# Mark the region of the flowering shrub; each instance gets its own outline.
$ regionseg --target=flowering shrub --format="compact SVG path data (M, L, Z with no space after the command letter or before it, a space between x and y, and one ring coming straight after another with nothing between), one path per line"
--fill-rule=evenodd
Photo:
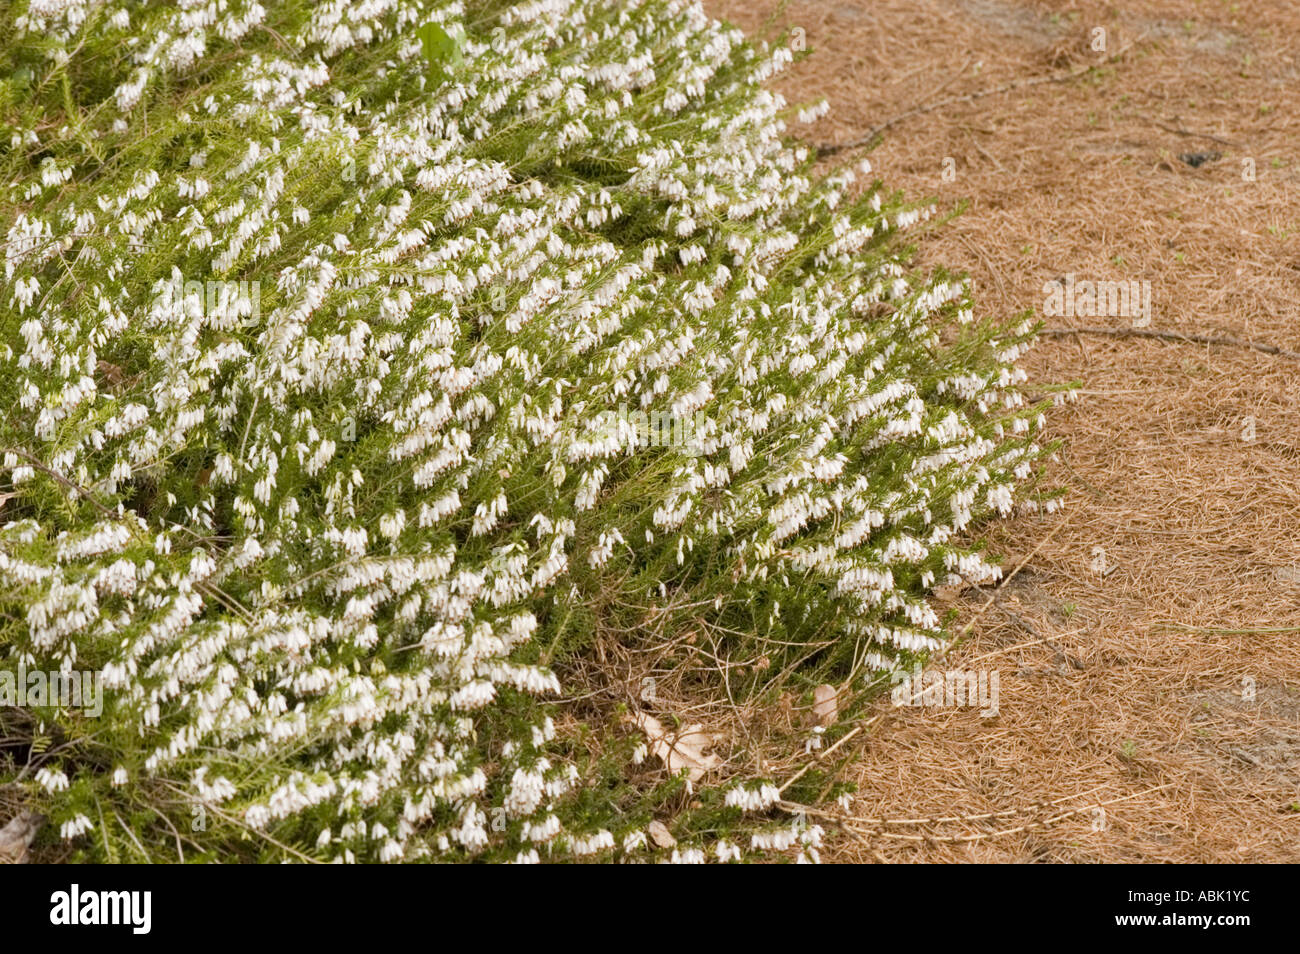
M1016 361L1034 329L974 321L964 281L910 276L897 235L924 215L871 185L855 193L853 169L814 176L809 151L785 138L786 105L762 85L792 54L755 46L684 1L540 0L519 5L423 0L135 3L22 0L4 8L0 75L5 289L0 311L0 652L4 669L101 673L102 715L52 703L3 710L4 774L81 859L394 860L649 855L647 804L625 789L604 801L592 792L619 779L637 740L590 757L555 724L568 705L559 673L605 620L632 634L648 613L698 615L798 660L813 637L834 637L815 665L876 670L938 646L944 634L924 594L936 582L991 579L998 571L957 540L981 516L1010 513L1038 456L1039 409L1021 399ZM733 817L770 808L776 789L757 783L709 803ZM781 831L753 836L757 849L800 843ZM638 415L677 438L648 441ZM704 841L679 848L677 860L700 860Z

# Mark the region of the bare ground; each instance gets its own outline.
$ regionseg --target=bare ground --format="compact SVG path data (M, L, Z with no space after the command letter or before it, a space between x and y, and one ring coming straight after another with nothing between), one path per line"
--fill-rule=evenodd
M1050 429L1065 445L1047 477L1069 491L1066 511L1003 523L992 531L993 548L1024 568L999 590L970 591L954 598L969 632L940 665L948 669L998 670L999 714L983 718L975 708L899 708L882 699L867 730L839 749L859 790L846 816L828 820L830 861L1300 862L1300 359L1250 348L1248 341L1300 353L1300 9L1285 1L1156 0L1116 3L1005 0L823 0L710 0L710 11L776 43L788 27L815 52L780 83L792 103L829 99L831 115L799 133L824 146L851 143L892 119L871 159L877 175L912 197L935 196L942 209L968 199L967 212L921 240L917 261L969 271L982 309L1001 316L1043 309L1044 283L1061 276L1152 283L1151 332L1235 339L1228 345L1090 333L1047 336L1026 361L1032 381L1081 381L1081 399L1050 416ZM1052 328L1133 329L1132 317L1047 318Z

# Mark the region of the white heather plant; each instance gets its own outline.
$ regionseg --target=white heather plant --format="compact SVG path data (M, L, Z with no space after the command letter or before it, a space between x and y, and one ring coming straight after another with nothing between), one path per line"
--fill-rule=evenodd
M676 625L703 619L807 673L878 671L940 646L944 631L924 595L937 582L991 580L998 570L956 541L984 516L1011 513L1039 456L1040 407L1023 401L1016 360L1033 335L1030 324L975 322L963 280L910 275L897 233L922 215L870 185L853 199L851 170L815 177L809 152L787 138L788 107L763 84L792 54L753 45L688 2L549 0L527 3L20 0L0 3L0 159L5 283L0 315L0 668L102 672L103 715L53 705L0 709L0 779L48 819L40 842L81 860L523 860L654 856L646 832L658 795L624 774L645 740L624 726L606 731L620 743L584 749L558 675L607 621L631 633L652 612ZM673 860L739 859L753 850L816 849L817 833L745 818L772 810L771 780L743 779L745 789L703 784L710 836L679 825ZM690 423L680 447L645 442L620 408ZM760 674L737 691L762 692Z

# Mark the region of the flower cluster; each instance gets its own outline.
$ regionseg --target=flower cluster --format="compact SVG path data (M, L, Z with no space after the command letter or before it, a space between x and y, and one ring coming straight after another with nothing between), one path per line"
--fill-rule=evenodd
M574 808L590 773L549 717L566 704L557 668L579 622L601 607L708 606L716 622L788 645L829 632L868 671L940 645L942 630L924 595L933 583L994 578L998 570L958 541L974 520L1011 511L1038 455L1039 408L1025 405L1015 361L1033 328L974 322L962 280L910 276L895 236L923 216L848 168L819 179L808 151L786 137L787 104L762 85L792 54L753 45L685 0L543 0L483 10L454 0L235 0L217 5L34 0L2 29L13 38L0 81L5 279L0 324L0 663L103 671L106 709L98 725L70 712L39 712L66 739L28 779L41 808L94 859L154 850L122 835L147 801L186 851L281 860L606 857L649 852L638 809L599 817ZM677 447L600 426L626 407L691 425ZM816 852L819 833L755 835L751 848ZM418 33L429 24L457 42L455 61L433 62ZM770 785L726 800L734 812L766 810L776 800ZM731 861L742 851L725 841L707 853ZM702 860L704 846L681 846L675 860Z

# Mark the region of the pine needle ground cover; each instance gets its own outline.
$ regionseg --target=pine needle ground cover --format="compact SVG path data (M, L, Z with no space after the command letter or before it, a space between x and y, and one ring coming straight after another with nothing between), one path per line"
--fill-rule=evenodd
M870 181L867 164L819 176L785 124L818 113L789 107L763 84L795 55L788 46L758 47L687 2L113 2L0 2L0 224L5 234L0 307L0 641L0 787L4 804L44 818L36 846L81 861L732 860L773 853L815 860L819 831L774 809L778 788L745 753L693 745L650 693L600 705L579 681L609 662L603 646L711 635L718 676L695 690L762 702L777 679L808 693L825 682L845 687L831 739L879 677L942 645L947 633L925 597L936 584L995 580L1000 570L969 541L980 520L1053 503L1031 491L1042 405L1025 399L1016 362L1035 331L1026 320L976 320L964 279L911 273L903 232L928 216Z

